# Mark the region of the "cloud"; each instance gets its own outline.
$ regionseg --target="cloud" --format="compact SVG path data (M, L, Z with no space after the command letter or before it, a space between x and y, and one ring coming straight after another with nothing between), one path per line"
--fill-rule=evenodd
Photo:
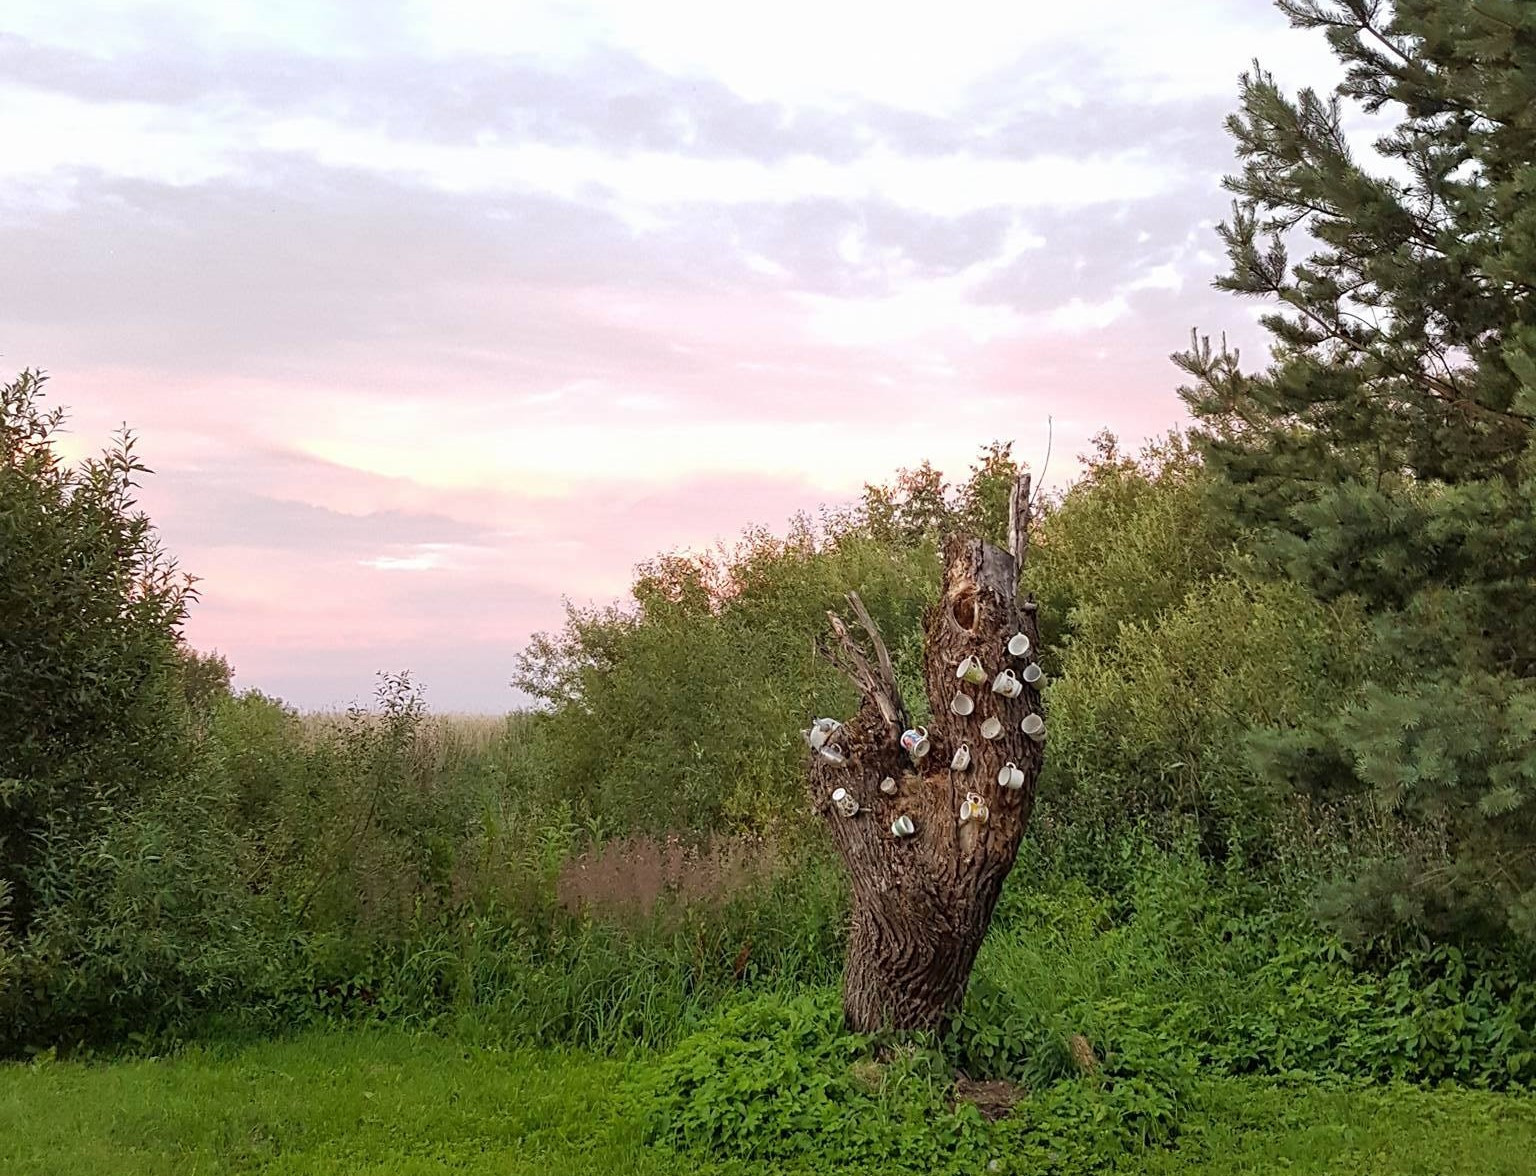
M368 691L373 670L408 667L427 673L435 705L504 706L514 652L532 630L559 624L561 596L602 600L623 594L634 564L657 551L727 540L751 521L769 526L926 459L958 473L986 440L1009 439L1037 466L1051 442L1053 481L1104 424L1133 441L1180 419L1168 355L1199 324L1253 344L1251 315L1208 287L1231 149L1219 125L1253 49L1303 82L1323 77L1265 0L1118 1L1091 11L962 0L941 15L858 0L834 7L797 0L755 12L693 0L524 0L499 7L451 0L123 5L102 0L12 0L0 21L0 238L9 280L0 301L0 353L55 373L55 398L75 408L74 454L128 419L156 470L143 501L204 589L190 632L233 657L243 676L307 703L346 701Z

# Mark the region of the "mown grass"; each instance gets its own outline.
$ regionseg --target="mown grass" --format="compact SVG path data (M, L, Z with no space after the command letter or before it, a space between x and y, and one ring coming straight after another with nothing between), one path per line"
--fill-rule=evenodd
M767 1173L767 1167L729 1163L717 1165L647 1147L620 1091L645 1060L622 1062L577 1052L493 1051L393 1030L314 1033L243 1048L197 1048L172 1058L92 1064L48 1062L0 1067L0 1170L10 1176L75 1176L106 1171L118 1176L211 1176L228 1172L320 1176L440 1173L692 1173ZM1456 1089L1288 1087L1254 1080L1204 1081L1176 1149L1128 1154L1120 1170L1167 1176L1224 1176L1281 1171L1309 1176L1519 1176L1536 1166L1536 1097Z

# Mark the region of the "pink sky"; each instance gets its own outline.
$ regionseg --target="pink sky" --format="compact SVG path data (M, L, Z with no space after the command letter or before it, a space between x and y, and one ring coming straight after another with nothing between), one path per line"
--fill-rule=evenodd
M730 6L700 0L357 3L11 0L0 15L0 236L8 279L0 296L0 363L45 368L72 417L71 451L92 451L127 420L156 473L141 496L169 546L203 582L188 637L231 658L240 682L312 708L368 696L376 670L411 669L436 709L498 711L519 704L507 681L528 634L561 623L561 598L603 602L625 594L635 562L837 502L926 459L957 475L985 442L1005 440L1037 467L1054 418L1053 483L1069 477L1089 435L1107 426L1132 443L1179 423L1178 374L1167 359L1196 326L1258 347L1251 308L1210 290L1231 151L1220 121L1233 106L1237 75L1256 54L1291 84L1331 84L1327 50L1261 0L1109 0L1086 8L965 0L932 10L859 2Z

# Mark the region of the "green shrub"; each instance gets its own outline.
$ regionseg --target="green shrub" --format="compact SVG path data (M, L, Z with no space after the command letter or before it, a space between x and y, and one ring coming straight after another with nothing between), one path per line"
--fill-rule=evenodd
M1250 731L1293 724L1337 705L1352 687L1365 632L1361 619L1345 605L1321 606L1291 586L1218 578L1193 591L1152 618L1121 624L1115 642L1105 647L1074 639L1062 654L1062 674L1048 694L1052 737L1042 794L1078 820L1112 812L1130 820L1196 818L1212 845L1223 847L1230 839L1263 841L1291 794L1261 785L1251 763Z
M149 518L134 509L135 478L146 471L126 433L100 457L70 468L52 448L64 414L42 409L44 377L26 372L0 389L0 875L11 892L11 927L24 937L36 913L59 897L54 887L68 887L68 861L97 828L133 804L147 783L182 767L184 714L175 695L179 628L185 613L190 588L161 550Z
M975 525L1000 540L1015 468L1005 446L986 449L958 490L929 466L903 473L894 487L868 487L861 508L819 522L799 517L783 539L757 529L716 553L662 556L640 567L629 603L605 608L569 608L562 632L536 635L521 659L516 684L551 708L544 722L552 791L612 832L749 828L781 834L803 823L803 746L796 731L821 714L848 714L857 701L848 684L813 653L814 641L825 634L827 610L844 610L847 591L858 590L886 638L909 701L921 708L921 614L938 589L938 538L951 525Z
M951 1071L941 1052L927 1045L882 1046L868 1038L845 1033L836 994L827 992L788 999L764 997L728 1009L665 1056L640 1090L652 1140L675 1149L724 1158L808 1161L826 1165L866 1165L883 1170L967 1172L988 1168L1006 1172L1083 1172L1110 1165L1126 1151L1170 1142L1187 1096L1187 1081L1166 1071L1138 1070L1127 1056L1114 1067L1026 1090L1008 1118L988 1123L971 1103L955 1101Z
M1114 435L1103 431L1093 438L1094 451L1083 457L1084 475L1056 498L1040 498L1025 573L1025 587L1040 600L1042 652L1048 670L1058 669L1058 659L1068 648L1107 650L1119 645L1122 625L1150 623L1229 568L1238 535L1232 524L1211 507L1208 474L1180 432L1147 444L1135 458L1122 453Z
M1010 881L949 1048L962 1063L1026 1081L1046 1081L1073 1066L1065 1044L1076 1033L1088 1041L1109 1072L1124 1055L1137 1071L1457 1082L1500 1088L1532 1082L1536 989L1520 956L1487 948L1469 955L1453 947L1394 944L1386 953L1359 954L1316 927L1304 909L1305 896L1247 871L1236 854L1218 867L1203 858L1189 839L1173 853L1131 833L1121 837L1120 862L1107 887L1087 883L1068 862L1031 853Z
M0 893L0 1054L54 1021L60 1003L81 986L80 955L117 932L97 903L103 878L116 872L111 857L124 821L134 819L150 790L188 769L191 744L179 632L191 593L190 583L163 552L149 519L134 507L135 480L146 471L125 431L102 456L70 467L53 448L64 413L42 408L44 377L26 371L0 389Z

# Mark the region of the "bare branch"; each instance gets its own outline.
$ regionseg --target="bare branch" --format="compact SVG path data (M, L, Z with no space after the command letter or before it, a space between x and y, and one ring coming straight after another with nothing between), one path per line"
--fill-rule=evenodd
M1011 490L1009 508L1009 550L1014 558L1017 571L1021 577L1027 553L1030 506L1031 474L1020 471Z
M900 694L891 658L881 634L856 591L849 591L846 596L857 619L868 635L875 651L884 684L893 699L900 705Z
M856 602L855 609L874 642L882 672L876 672L864 651L850 633L841 618L831 611L827 613L832 630L838 641L839 650L824 650L827 660L852 680L866 697L874 702L887 723L900 729L905 723L905 711L886 647L862 603ZM857 594L850 594L850 600L857 601Z

